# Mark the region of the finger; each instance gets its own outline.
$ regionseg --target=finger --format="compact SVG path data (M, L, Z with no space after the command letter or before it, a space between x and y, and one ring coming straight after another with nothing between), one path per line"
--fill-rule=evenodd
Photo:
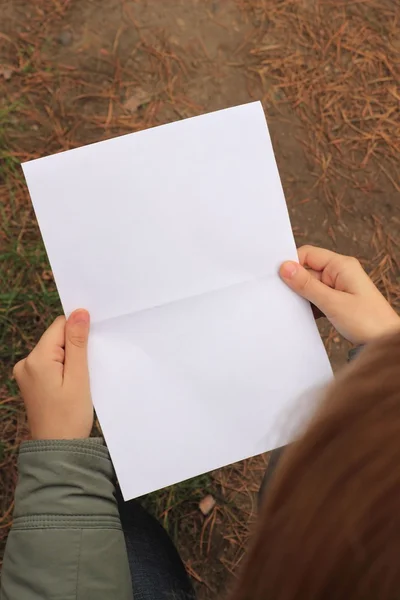
M64 316L58 316L55 320L44 333L32 353L39 354L43 357L60 362L60 358L64 351L65 337L65 325L66 321Z
M328 316L334 305L338 295L340 293L326 285L313 276L311 272L299 264L294 262L284 262L279 271L281 277L290 288L298 294L309 301L317 307L323 314Z
M80 385L84 384L88 382L88 373L87 350L90 322L90 314L84 309L78 309L71 314L67 321L65 331L65 354L64 381L74 380L75 384Z
M307 268L307 270L312 276L320 281L322 280L322 273L320 271L316 271L312 269Z
M339 254L328 250L311 246L303 246L298 251L300 265L301 264L316 271L321 271L322 275L321 279L323 283L337 290L342 291L361 294L366 292L373 284L357 259L353 257Z
M312 269L316 271L321 271L326 268L330 261L336 257L341 256L334 252L326 249L313 246L309 245L305 245L297 249L298 251L299 263L304 266Z

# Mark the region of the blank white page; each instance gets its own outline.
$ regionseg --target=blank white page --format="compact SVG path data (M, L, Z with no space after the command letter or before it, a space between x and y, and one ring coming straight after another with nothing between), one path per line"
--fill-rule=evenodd
M297 399L331 377L330 365L308 304L291 292L278 278L279 263L297 256L284 197L262 106L256 102L138 132L25 163L23 168L65 312L85 306L92 316L89 355L92 396L126 500L267 450L287 441L299 420L307 413L307 403L297 410Z

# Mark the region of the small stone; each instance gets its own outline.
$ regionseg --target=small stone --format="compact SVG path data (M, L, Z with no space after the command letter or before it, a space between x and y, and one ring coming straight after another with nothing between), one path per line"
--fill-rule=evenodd
M72 44L73 38L72 32L68 30L64 30L58 35L57 40L61 45L65 46L69 46Z
M7 81L11 79L13 71L11 68L7 68L3 67L5 68L0 68L0 76L1 76Z
M203 515L206 516L212 511L216 504L216 501L212 495L206 495L199 503L199 508Z
M340 337L336 336L333 338L334 343L340 343Z

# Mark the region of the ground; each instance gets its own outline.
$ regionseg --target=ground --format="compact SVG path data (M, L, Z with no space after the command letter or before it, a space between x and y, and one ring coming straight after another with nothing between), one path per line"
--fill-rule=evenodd
M0 536L5 540L12 519L12 494L16 479L16 454L19 441L27 436L25 416L11 372L13 364L33 347L41 332L61 308L19 165L23 161L105 138L256 99L264 104L297 244L313 243L358 256L379 287L398 309L400 296L399 273L400 178L398 165L400 132L400 82L399 0L83 0L0 0L0 483ZM258 457L174 487L143 500L173 534L201 598L211 597L230 586L245 550L255 513L257 489L268 457ZM344 361L348 345L325 323L320 327L335 370ZM211 493L218 503L206 518L199 512L198 501Z

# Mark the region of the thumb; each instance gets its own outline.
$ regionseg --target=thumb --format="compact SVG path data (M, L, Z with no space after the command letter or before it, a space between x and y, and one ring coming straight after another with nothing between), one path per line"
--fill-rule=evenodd
M65 351L64 374L64 379L73 379L81 383L88 379L88 372L87 349L90 324L90 314L84 309L78 309L71 314L66 323L65 334Z
M288 261L281 265L279 273L284 282L294 291L299 295L314 304L320 311L326 315L332 312L333 306L338 299L337 295L341 293L333 289L319 280L306 269L296 262Z

